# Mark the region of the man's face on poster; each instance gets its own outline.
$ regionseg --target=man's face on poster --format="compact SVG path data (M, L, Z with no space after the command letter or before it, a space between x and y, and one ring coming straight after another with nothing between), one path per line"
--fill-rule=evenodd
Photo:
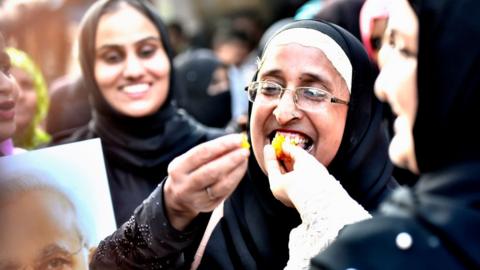
M20 193L3 202L0 202L0 270L28 269L41 270L47 270L88 269L88 251L79 231L76 215L71 203L62 195L56 192L48 190L35 190Z

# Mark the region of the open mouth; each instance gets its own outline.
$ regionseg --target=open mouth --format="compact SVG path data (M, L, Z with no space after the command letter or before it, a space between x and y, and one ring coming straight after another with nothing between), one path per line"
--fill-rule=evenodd
M293 144L302 148L308 152L312 151L313 145L313 140L305 134L296 132L274 130L269 136L270 142L271 144L273 140L276 136L281 135L285 137L285 142Z
M133 95L137 94L141 94L146 92L150 89L150 85L147 83L138 83L140 84L135 84L123 86L120 90L128 94L133 94Z

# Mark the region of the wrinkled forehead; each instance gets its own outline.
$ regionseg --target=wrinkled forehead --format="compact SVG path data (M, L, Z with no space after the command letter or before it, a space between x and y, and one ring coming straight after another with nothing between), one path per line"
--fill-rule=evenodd
M260 62L260 66L265 58L265 55L269 54L269 49L281 45L285 45L295 43L303 46L317 48L321 50L326 56L345 81L349 91L351 94L352 76L352 65L348 57L343 50L337 43L336 41L329 36L317 30L306 28L293 28L282 31L270 39L265 48L264 53Z

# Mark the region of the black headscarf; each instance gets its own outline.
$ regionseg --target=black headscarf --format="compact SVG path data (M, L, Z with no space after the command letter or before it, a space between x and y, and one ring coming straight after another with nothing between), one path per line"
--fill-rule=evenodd
M79 55L85 86L88 91L92 110L92 119L87 127L72 135L71 141L97 137L101 138L116 218L118 226L127 221L135 209L153 190L166 175L166 171L168 164L172 159L198 144L221 134L211 134L190 117L179 112L173 104L172 94L175 90L175 73L172 63L172 50L169 44L166 28L152 6L147 1L135 0L103 0L95 2L85 15L80 28L80 38ZM170 72L168 95L162 106L153 114L141 117L131 117L118 112L109 104L100 91L94 76L95 54L95 40L98 23L102 15L115 10L121 3L130 5L146 16L155 26L159 33L161 41L169 60Z
M474 127L479 122L480 110L479 102L480 98L480 48L476 38L480 37L480 20L478 20L480 5L479 1L440 1L414 1L414 6L419 15L419 48L418 71L418 110L414 128L414 137L418 164L421 173L429 172L466 160L478 159L480 155L480 129Z
M480 267L480 235L478 231L480 223L480 130L475 127L480 117L480 47L477 42L480 38L480 2L475 0L450 1L442 0L411 1L419 19L418 97L418 109L413 132L417 162L422 176L415 191L419 202L416 206L417 215L448 244L451 252L467 265L474 268Z
M198 50L188 51L178 56L174 60L174 65L177 72L179 87L176 89L175 98L179 107L183 108L197 120L206 126L222 128L226 126L231 118L231 97L229 88L221 89L226 91L214 95L207 92L208 88L213 78L213 75L217 68L223 65L210 49L196 49Z
M375 208L380 200L389 193L388 184L394 182L391 177L392 166L388 158L388 141L383 124L382 105L375 97L373 91L373 71L367 55L359 41L346 31L330 23L307 20L294 22L287 25L280 31L293 28L305 28L317 30L327 35L337 42L350 60L353 70L351 96L345 131L339 152L328 169L341 183L353 198L369 210ZM247 174L231 197L224 204L224 217L216 227L207 245L200 267L204 269L232 269L236 267L240 269L284 269L288 259L288 241L290 231L300 223L300 217L295 209L286 207L274 197L270 190L267 176L263 173L252 152L250 156Z

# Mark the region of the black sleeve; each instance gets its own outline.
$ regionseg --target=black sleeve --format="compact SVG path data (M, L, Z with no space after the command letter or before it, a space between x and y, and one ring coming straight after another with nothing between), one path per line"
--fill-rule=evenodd
M310 268L312 270L376 269L380 270L387 269L393 270L416 269L465 269L447 249L445 243L412 219L399 217L374 217L374 218L344 227L340 232L336 240L324 251L312 258Z
M90 265L90 269L188 269L193 259L194 254L197 248L209 220L210 214L201 214L183 231L179 231L172 227L166 217L163 198L163 181L153 192L135 211L133 216L117 230L101 242L91 258Z

